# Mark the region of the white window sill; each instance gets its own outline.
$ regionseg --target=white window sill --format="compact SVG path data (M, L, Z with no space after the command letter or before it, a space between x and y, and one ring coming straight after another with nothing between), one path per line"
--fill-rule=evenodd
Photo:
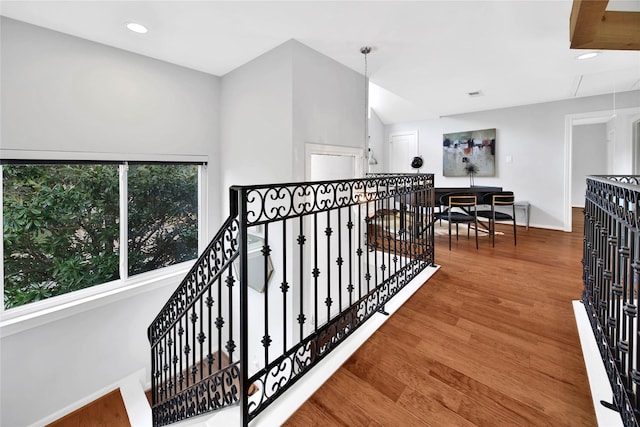
M139 277L130 278L124 281L120 280L74 292L68 294L4 311L0 315L0 334L1 338L80 313L146 292L171 285L176 289L195 261L189 261L173 266L164 268L160 270L143 274Z

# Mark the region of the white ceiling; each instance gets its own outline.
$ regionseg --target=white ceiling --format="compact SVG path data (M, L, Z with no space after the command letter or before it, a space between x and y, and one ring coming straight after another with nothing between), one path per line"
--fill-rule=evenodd
M604 51L595 59L580 61L574 59L582 52L569 49L569 22L572 0L494 1L188 1L3 1L0 5L2 15L216 75L221 76L288 40L293 38L359 72L364 73L364 58L359 49L366 44L374 49L368 56L368 74L372 84L371 105L386 124L476 111L630 90L640 89L640 51ZM129 20L147 25L150 31L144 35L133 34L123 26ZM624 10L638 10L640 0L611 1L610 6ZM481 91L483 96L469 97L471 91Z

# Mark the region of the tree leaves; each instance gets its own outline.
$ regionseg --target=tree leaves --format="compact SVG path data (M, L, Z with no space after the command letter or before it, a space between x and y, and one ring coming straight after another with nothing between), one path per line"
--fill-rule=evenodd
M4 165L3 169L4 265L5 269L4 296L5 309L119 279L119 226L120 222L119 171L117 165ZM136 274L195 258L197 254L197 166L171 165L139 165L130 167L128 184L129 204L129 274Z

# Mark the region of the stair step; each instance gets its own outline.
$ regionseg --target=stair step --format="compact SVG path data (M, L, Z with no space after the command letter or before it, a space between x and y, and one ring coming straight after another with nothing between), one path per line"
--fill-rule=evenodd
M48 427L131 427L122 395L119 388L97 399L69 414L47 425Z

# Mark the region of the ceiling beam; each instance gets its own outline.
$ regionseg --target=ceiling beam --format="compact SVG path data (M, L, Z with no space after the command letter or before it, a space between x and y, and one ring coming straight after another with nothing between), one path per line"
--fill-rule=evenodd
M606 8L609 0L574 0L570 20L570 32L571 48L576 49L623 50L640 50L640 12L614 11L607 11Z

